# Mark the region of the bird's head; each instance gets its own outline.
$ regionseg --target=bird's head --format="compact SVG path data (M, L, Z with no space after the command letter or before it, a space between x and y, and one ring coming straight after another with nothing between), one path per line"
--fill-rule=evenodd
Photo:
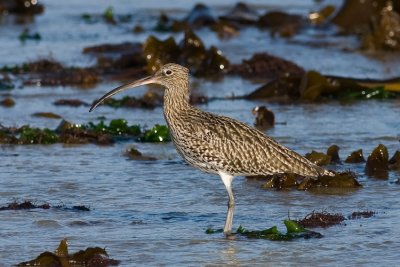
M164 86L167 90L171 90L174 88L178 88L183 86L187 86L188 80L189 70L186 68L180 65L172 63L164 65L154 74L150 76L129 83L116 88L110 91L104 95L94 103L91 107L89 111L93 110L105 100L110 97L125 90L148 84L158 84Z

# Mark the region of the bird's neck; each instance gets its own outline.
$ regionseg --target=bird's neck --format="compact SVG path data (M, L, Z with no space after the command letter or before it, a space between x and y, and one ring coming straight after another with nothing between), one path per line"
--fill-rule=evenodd
M166 88L164 95L164 114L167 121L169 123L174 120L174 117L179 116L180 113L185 111L191 108L189 101L190 92L189 85L187 81L182 81L181 84L177 84L172 88Z

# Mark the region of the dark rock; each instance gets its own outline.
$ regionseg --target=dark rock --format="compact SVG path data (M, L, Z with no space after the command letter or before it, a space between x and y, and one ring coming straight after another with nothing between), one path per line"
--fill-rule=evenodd
M259 18L257 25L262 28L269 28L274 33L279 33L281 37L290 37L297 33L303 26L304 22L302 17L298 15L293 15L278 11L271 11L273 12L268 12Z
M334 145L330 146L327 150L327 155L331 157L331 162L336 163L341 163L341 161L339 155L339 149L340 149L337 145Z
M300 85L301 77L296 77L291 76L287 77L281 77L270 81L255 90L249 94L244 97L249 100L258 99L284 100L289 100L298 99L300 96L299 89Z
M361 184L357 181L355 173L349 172L343 172L339 173L336 173L335 176L320 176L317 180L313 179L308 179L303 182L299 184L298 189L305 190L312 188L357 188L361 187Z
M264 131L272 127L274 127L275 121L275 116L273 112L265 107L266 106L258 106L252 109L252 113L256 116L255 123L254 122L255 127L259 129Z
M375 177L375 178L386 179L388 178L388 165L389 157L387 148L383 145L379 144L372 152L367 159L367 162L365 167L365 171L367 175Z
M224 15L219 18L222 20L224 20L246 25L251 24L256 24L259 18L258 12L254 9L249 7L246 3L239 2L229 11Z
M387 6L382 8L378 17L377 20L371 20L372 27L371 31L365 34L362 38L362 49L371 50L387 50L400 51L400 14L394 11L392 5L389 0Z
M30 0L16 0L12 1L4 0L0 0L0 14L4 13L8 13L20 15L29 15L29 16L43 13L44 9L44 8L43 4L38 3L38 1Z
M75 107L84 106L89 106L89 104L81 100L77 99L60 99L56 101L55 100L54 105L59 106L71 106Z
M183 21L187 23L192 27L194 28L198 28L206 26L210 26L216 22L216 20L212 13L210 8L207 6L203 4L196 4L186 17L185 17Z
M130 159L135 160L143 160L147 161L152 160L150 161L156 160L156 158L148 156L145 156L139 151L133 147L129 147L125 152L124 155Z
M0 101L0 105L6 107L13 107L15 105L15 101L10 97L8 97L4 98L4 99Z
M388 163L389 163L389 168L392 170L400 170L400 150L397 150L394 154L390 159Z
M149 36L143 45L143 53L146 59L147 63L146 69L148 73L154 73L163 65L167 63L174 62L177 58L181 52L173 37L169 37L167 40L162 41L153 36Z
M59 115L54 113L48 112L38 112L33 114L32 115L32 116L37 117L47 118L52 119L58 119L63 118Z
M372 21L377 21L379 18L381 10L386 6L388 1L366 0L361 1L355 0L346 0L339 11L332 20L332 22L341 28L344 32L349 33L364 33L370 31L370 25ZM398 12L400 11L400 4L398 1L394 1L394 10Z
M362 149L360 149L355 151L354 151L346 158L345 163L360 163L365 162Z
M146 57L147 63L146 69L149 73L153 73L159 69L163 65L167 63L174 62L185 66L191 69L192 73L197 76L214 76L223 73L229 66L229 62L218 49L212 46L211 48L207 50L200 38L191 31L187 31L183 39L178 46L172 36L164 41L161 41L151 35L143 45L143 52Z
M255 53L250 59L244 60L239 64L235 64L231 66L229 73L242 76L242 77L247 78L265 80L275 79L284 76L292 75L295 76L301 76L304 74L304 70L296 64L281 58L276 57L266 53Z
M313 150L311 153L307 153L305 156L305 158L306 158L313 163L319 166L322 166L327 165L331 163L331 156L325 154L320 152L317 152Z
M97 62L96 67L101 69L105 74L112 73L116 71L131 68L136 68L141 69L146 64L146 60L144 57L142 49L142 44L133 42L126 42L118 44L105 44L87 47L83 48L83 53L92 55L97 57Z

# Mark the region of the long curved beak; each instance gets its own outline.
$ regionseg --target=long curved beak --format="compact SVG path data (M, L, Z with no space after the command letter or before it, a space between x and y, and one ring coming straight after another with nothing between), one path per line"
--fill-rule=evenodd
M137 87L143 85L154 83L156 83L156 77L154 76L149 76L142 79L123 85L116 88L112 90L104 95L94 103L91 107L89 111L90 112L103 102L103 101L112 96L116 94L131 88Z

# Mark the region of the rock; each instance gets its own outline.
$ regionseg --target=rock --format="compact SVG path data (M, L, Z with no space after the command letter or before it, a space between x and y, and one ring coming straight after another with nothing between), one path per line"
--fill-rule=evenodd
M394 154L390 159L388 163L389 163L389 168L392 170L400 170L400 150L397 150Z
M249 100L258 99L264 99L279 100L283 101L299 99L300 95L299 90L300 85L301 77L288 76L290 77L280 77L272 80L263 85L255 90L249 94L244 97Z
M327 165L331 163L331 156L325 154L320 152L317 152L313 150L311 153L307 153L305 156L305 158L306 158L313 163L319 166L322 166Z
M74 107L85 106L91 106L88 103L83 101L79 99L60 99L56 101L55 100L54 105L59 106L70 106Z
M363 156L363 152L362 149L361 149L354 151L346 158L345 163L360 163L365 162L365 160Z
M257 107L253 108L252 113L256 116L255 123L254 122L255 127L263 131L264 131L272 127L274 127L275 121L275 116L273 112L265 107L266 106L255 106Z
M151 36L147 39L143 46L143 51L146 57L147 63L147 70L149 73L153 73L159 69L163 65L167 63L174 62L188 67L195 76L214 76L225 72L225 71L229 66L229 62L216 47L211 47L207 50L200 38L191 31L186 31L183 39L178 46L173 38L171 37L163 41Z
M331 157L331 162L336 163L341 163L340 156L339 158L339 153L338 153L340 148L336 145L334 145L330 146L327 150L327 155Z
M387 5L387 1L365 0L361 1L355 0L346 0L340 9L337 13L332 20L332 22L341 28L343 32L348 33L365 33L370 31L370 27L371 21L377 21L379 18L381 10ZM397 10L398 13L400 9L400 5L398 1L394 1L394 10Z
M216 20L212 13L210 8L209 7L205 5L200 3L201 4L196 4L186 17L185 17L183 21L189 24L191 27L196 28L200 28L205 26L209 26L215 23L217 21Z
M246 4L242 2L238 2L233 8L224 15L219 18L222 20L224 20L241 24L250 25L256 24L259 18L259 16L257 10L250 7Z
M229 71L230 75L231 74L239 75L245 78L252 79L268 80L291 75L296 76L304 74L304 70L296 64L281 58L276 57L271 55L267 53L255 53L250 59L244 60L240 64L236 64L232 65Z
M271 29L272 33L278 32L281 37L290 37L297 33L303 26L304 22L302 17L298 15L294 15L285 13L280 11L271 11L273 12L268 12L259 18L257 25L262 28L267 28Z
M367 50L385 50L400 51L400 14L394 11L392 3L388 0L387 6L383 7L377 19L378 20L371 20L372 27L371 31L365 34L362 38L362 43L361 48Z
M37 117L47 118L52 119L58 119L63 118L59 115L54 113L48 112L38 112L33 114L32 115L32 116Z
M367 175L375 177L375 178L386 179L388 178L388 165L389 161L388 157L388 152L387 148L383 145L379 144L372 152L367 158L367 162L365 167L365 171Z
M349 172L341 172L343 173L338 173L337 172L335 176L322 176L317 178L319 179L315 180L309 180L305 183L299 185L299 189L303 189L320 187L325 188L356 188L361 187L361 184L357 181L355 173Z
M13 107L15 105L15 101L10 97L8 97L4 98L4 99L0 101L0 105L6 107Z
M142 155L142 153L135 148L134 147L130 147L125 151L124 155L130 159L135 160L145 160L147 161L152 160L150 161L156 160L156 158Z
M28 16L40 14L44 12L44 8L43 4L38 3L38 1L34 0L17 0L11 1L5 0L1 0L0 3L0 14L4 13L8 13L20 15L28 15Z

